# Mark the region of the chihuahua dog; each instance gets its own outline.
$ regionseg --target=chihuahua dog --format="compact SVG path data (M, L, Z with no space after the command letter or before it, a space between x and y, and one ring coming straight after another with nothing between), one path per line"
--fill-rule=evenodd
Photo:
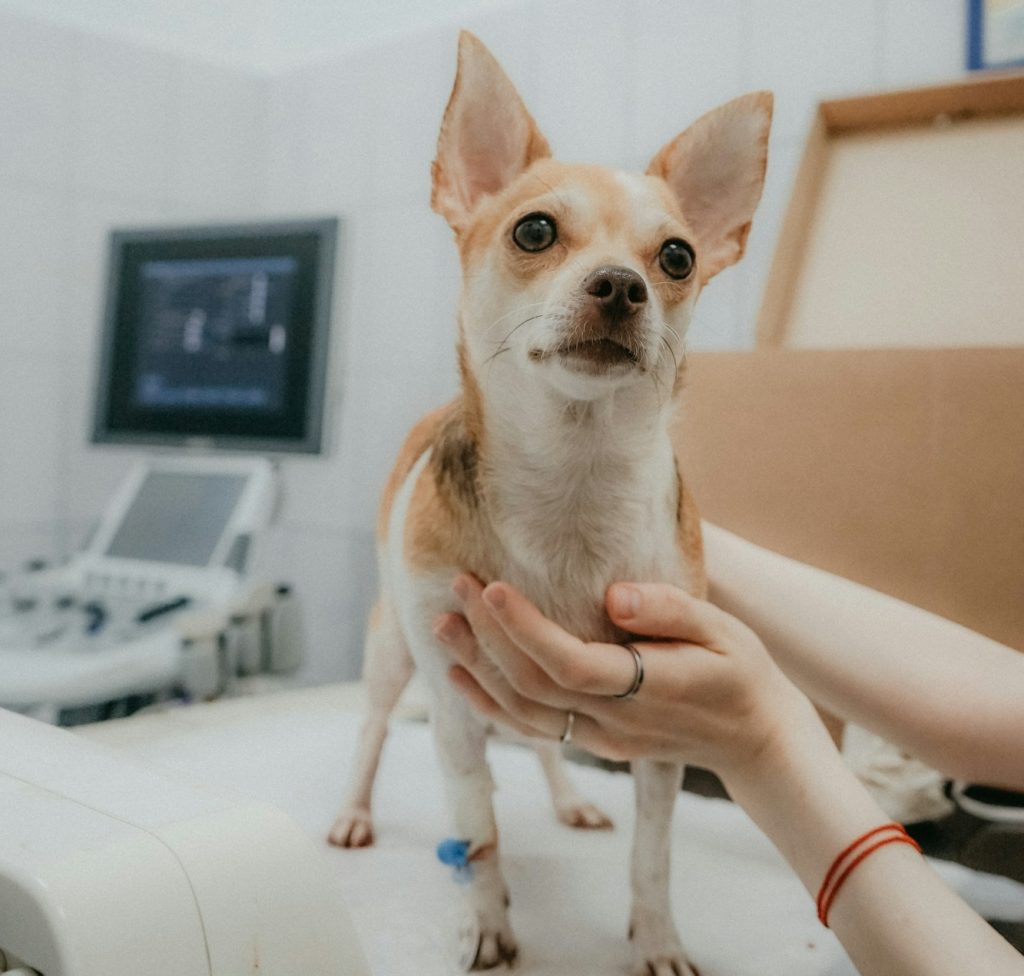
M446 679L451 659L431 628L438 615L460 609L450 589L457 573L511 582L557 623L586 640L627 641L603 610L606 588L615 580L667 581L702 596L706 589L698 512L681 476L669 433L674 394L683 380L685 334L704 283L741 257L764 181L772 104L770 92L747 94L707 114L659 150L644 175L553 161L547 142L501 67L475 36L462 33L454 88L445 113L433 168L432 206L454 229L463 271L457 346L462 388L460 399L422 419L407 439L385 490L379 517L381 592L368 632L364 673L372 708L362 731L350 795L329 836L332 844L357 847L373 842L369 800L390 712L416 666L432 691L431 716L458 837L468 840L473 870L468 892L477 930L466 968L483 969L514 961L518 948L508 920L508 895L499 864L491 779L485 757L485 725ZM671 816L682 775L681 765L653 760L633 763L637 803L632 866L632 971L639 976L694 976L671 918L668 870ZM560 818L578 826L607 826L607 819L575 793L560 765L557 742L539 748Z

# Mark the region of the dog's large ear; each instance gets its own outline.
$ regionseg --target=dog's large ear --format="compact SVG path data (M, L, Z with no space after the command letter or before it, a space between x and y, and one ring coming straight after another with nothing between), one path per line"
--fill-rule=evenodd
M476 36L463 30L460 35L457 74L441 127L436 158L432 165L433 189L431 202L434 210L444 216L457 232L464 226L471 212L482 197L500 191L537 159L551 155L549 147L512 84L494 57Z
M707 280L742 257L754 212L761 197L766 169L768 140L774 100L770 92L756 92L735 99L704 115L657 153L646 172L666 180L678 200L683 214L698 236L698 266L703 280Z

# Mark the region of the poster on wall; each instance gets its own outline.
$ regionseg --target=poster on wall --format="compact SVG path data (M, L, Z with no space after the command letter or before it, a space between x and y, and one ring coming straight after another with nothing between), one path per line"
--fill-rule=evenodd
M1005 68L1024 65L1024 0L968 0L968 68L973 69Z

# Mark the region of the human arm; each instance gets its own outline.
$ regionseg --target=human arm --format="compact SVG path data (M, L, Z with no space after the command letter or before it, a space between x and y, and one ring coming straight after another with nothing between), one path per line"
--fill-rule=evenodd
M607 603L613 620L626 631L662 638L638 643L647 673L638 696L625 702L607 697L628 688L633 671L630 655L617 645L581 642L541 615L521 594L505 584L492 584L485 593L477 582L463 577L459 582L467 620L449 614L438 620L438 632L459 663L451 675L458 688L486 715L510 723L526 733L558 738L565 726L566 710L575 711L574 741L599 754L621 759L649 755L699 762L718 772L729 790L784 855L813 896L833 859L851 839L888 820L842 761L808 701L776 667L756 636L737 620L673 588L654 585L613 586ZM943 884L923 859L905 845L893 844L876 851L852 873L837 897L828 920L863 975L942 976L982 970L992 974L1024 973L1022 958ZM615 597L626 591L640 597L636 611L622 614Z
M862 976L943 976L966 972L1024 974L1024 959L936 875L930 864L908 845L893 843L870 854L847 878L829 911L828 922ZM889 819L842 760L824 727L813 714L802 729L795 724L788 732L800 741L781 746L760 764L756 773L726 778L727 789L784 856L813 897L834 858L855 838Z
M705 556L713 603L746 622L760 636L784 671L815 702L847 720L860 724L949 776L1024 790L1024 708L1024 659L1016 651L951 622L886 595L763 549L708 523L704 524Z

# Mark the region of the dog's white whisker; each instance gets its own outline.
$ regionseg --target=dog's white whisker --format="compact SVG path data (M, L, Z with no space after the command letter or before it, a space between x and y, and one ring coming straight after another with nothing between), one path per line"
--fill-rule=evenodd
M504 345L511 337L515 332L529 323L547 317L545 313L542 313L530 316L525 319L512 328L501 341L498 345Z
M675 351L672 346L664 336L659 335L658 337L671 357L675 369L678 370L679 362Z
M536 308L542 308L548 303L544 302L532 302L512 309L504 313L496 319L491 322L485 329L485 334L490 332L500 324L509 318Z

